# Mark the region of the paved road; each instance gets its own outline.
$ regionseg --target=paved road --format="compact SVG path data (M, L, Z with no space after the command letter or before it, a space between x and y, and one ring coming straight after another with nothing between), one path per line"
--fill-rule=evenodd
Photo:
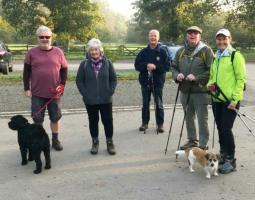
M134 70L134 61L130 60L126 60L122 61L118 61L114 63L114 66L116 70ZM77 71L78 68L81 61L69 61L68 64L69 64L68 66L70 71ZM23 62L21 61L15 61L13 67L14 71L22 71L23 69Z
M174 153L176 148L183 114L182 110L177 109L175 121L167 155L164 156L167 134L156 135L154 129L154 115L152 114L150 128L145 135L137 131L140 121L140 111L124 112L114 112L115 141L117 152L117 156L109 156L106 151L105 139L103 135L103 129L100 125L100 150L98 155L92 156L89 152L91 141L89 134L87 117L85 114L65 115L62 120L61 139L65 149L61 152L51 151L52 161L52 170L44 171L39 175L33 175L32 172L35 167L35 163L30 163L26 166L20 166L20 155L17 143L16 133L7 128L8 119L0 118L1 139L0 144L0 200L43 200L47 199L54 200L142 200L189 200L193 199L200 200L253 200L255 195L255 152L254 148L255 138L250 135L238 118L234 127L237 150L237 172L227 175L223 175L207 180L203 169L196 164L194 173L188 172L188 164L185 158L181 158L176 163ZM169 128L170 117L173 110L167 110L165 126ZM241 108L248 114L254 116L255 107ZM212 134L213 121L212 113L209 112L209 125ZM215 144L218 151L218 139L216 135ZM48 119L45 127L49 134ZM182 142L185 142L185 131Z

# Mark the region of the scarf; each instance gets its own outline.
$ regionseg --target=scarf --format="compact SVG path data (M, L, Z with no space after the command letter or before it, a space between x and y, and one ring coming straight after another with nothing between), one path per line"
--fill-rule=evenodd
M92 66L93 69L96 76L97 77L100 70L102 66L103 57L101 56L97 59L95 59L91 58Z

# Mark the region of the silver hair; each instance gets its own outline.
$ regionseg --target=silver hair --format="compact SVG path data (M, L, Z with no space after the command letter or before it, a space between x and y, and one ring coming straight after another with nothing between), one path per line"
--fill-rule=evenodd
M50 33L51 35L52 33L51 29L46 26L42 25L41 26L40 25L36 31L36 35L40 35L39 34L46 31Z
M100 51L102 55L103 53L103 48L102 44L100 40L95 38L92 38L92 39L88 41L87 46L87 52L89 52L90 48L98 48Z
M153 29L149 31L149 34L153 32L155 32L159 37L160 35L160 34L158 30L154 29Z

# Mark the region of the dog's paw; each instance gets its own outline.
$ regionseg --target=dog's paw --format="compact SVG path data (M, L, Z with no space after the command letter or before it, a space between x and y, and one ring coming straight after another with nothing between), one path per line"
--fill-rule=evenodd
M216 176L219 176L217 172L216 172L212 175Z
M42 170L41 169L37 169L33 171L34 174L38 174L41 173Z
M206 175L206 178L209 179L211 178L211 175Z
M21 165L26 165L28 163L27 160L23 160L21 163Z
M45 168L46 170L51 169L51 165L46 165Z

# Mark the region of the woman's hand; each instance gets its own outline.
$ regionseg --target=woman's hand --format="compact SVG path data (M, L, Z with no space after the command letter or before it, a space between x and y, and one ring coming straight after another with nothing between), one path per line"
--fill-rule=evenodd
M236 103L232 102L230 102L229 106L228 104L228 109L233 110L237 109L236 108Z

